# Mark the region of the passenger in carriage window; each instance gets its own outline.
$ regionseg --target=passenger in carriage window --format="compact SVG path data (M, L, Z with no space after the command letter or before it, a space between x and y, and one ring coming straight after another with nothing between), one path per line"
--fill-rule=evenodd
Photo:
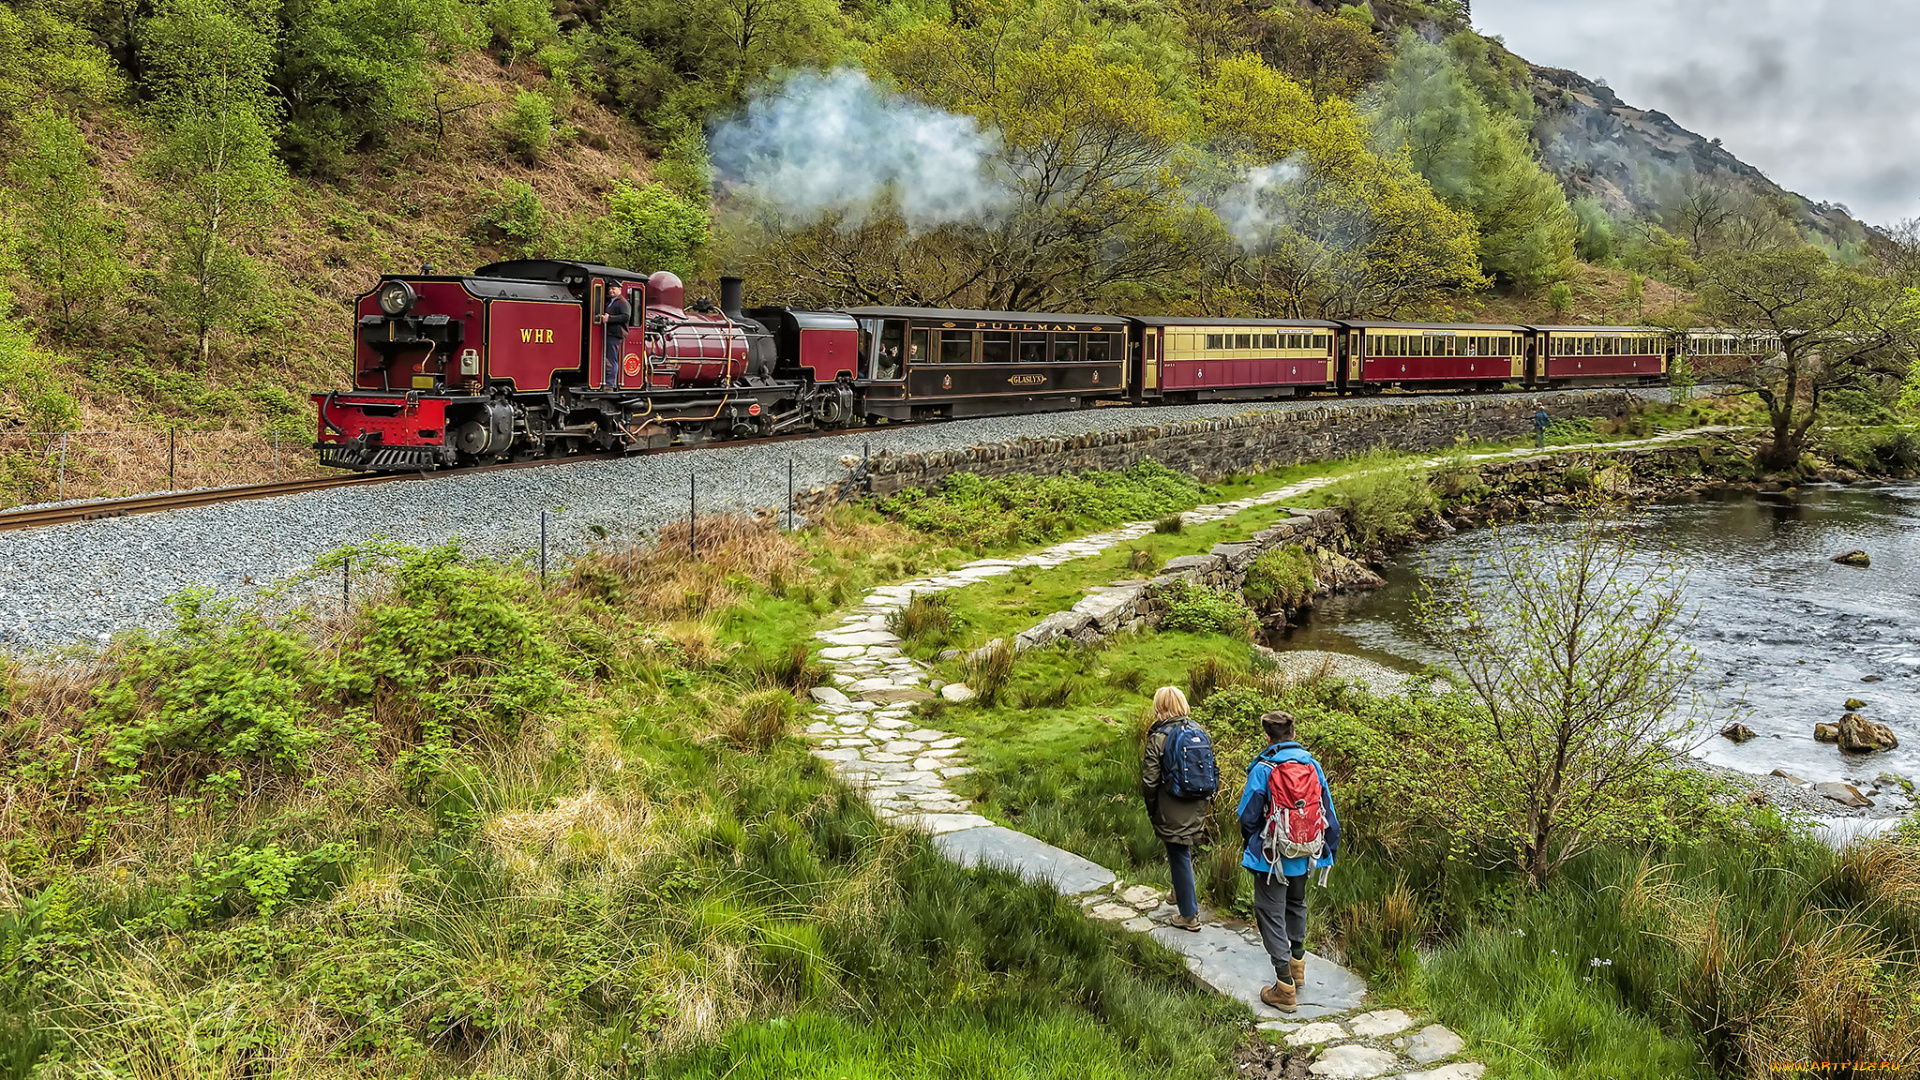
M876 367L875 378L881 380L894 380L900 377L900 365L899 346L881 347Z

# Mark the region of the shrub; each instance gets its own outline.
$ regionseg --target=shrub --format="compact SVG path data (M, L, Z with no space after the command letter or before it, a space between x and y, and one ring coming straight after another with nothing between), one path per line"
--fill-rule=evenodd
M495 233L525 252L535 249L543 243L548 231L548 216L537 193L524 181L509 179L503 182L494 194L494 201L475 224L482 232Z
M1161 598L1166 607L1160 625L1165 630L1215 634L1232 637L1247 637L1255 622L1253 614L1238 594L1197 584L1181 579L1177 579L1163 591Z
M975 692L977 700L983 705L991 707L1000 702L1011 679L1014 662L1014 650L1006 640L997 640L970 657L966 666L968 687Z
M929 593L915 592L910 595L908 603L888 616L888 627L905 642L931 648L941 647L950 640L956 628L955 621L947 597L942 593Z
M1225 741L1236 735L1243 737L1260 732L1259 718L1278 706L1275 697L1246 686L1222 686L1209 695L1203 703L1192 710L1192 718L1218 739Z
M490 43L500 50L503 62L510 64L524 56L530 56L559 41L560 31L548 0L490 0L483 11L482 20L490 36Z
M512 105L500 118L498 127L507 149L530 165L539 163L551 151L556 123L555 109L547 98L534 92L522 90L516 93Z
M1423 475L1384 452L1376 452L1363 459L1363 472L1337 485L1334 494L1335 503L1344 511L1350 533L1362 550L1379 550L1397 542L1412 532L1416 525L1437 511L1438 501L1431 485Z
M1573 308L1573 293L1570 285L1565 282L1556 282L1549 288L1548 297L1549 305L1556 314L1568 314Z
M1177 534L1183 531L1184 525L1184 518L1179 514L1171 514L1156 520L1154 524L1154 532L1161 534Z
M647 272L666 270L685 278L692 273L696 257L709 241L712 224L706 198L684 196L661 183L651 183L638 188L619 180L608 198L608 211L603 217L574 225L574 235L567 246L594 259Z
M1316 587L1313 562L1301 547L1291 546L1271 549L1263 553L1249 566L1242 592L1245 598L1258 609L1273 610L1299 607L1311 599Z

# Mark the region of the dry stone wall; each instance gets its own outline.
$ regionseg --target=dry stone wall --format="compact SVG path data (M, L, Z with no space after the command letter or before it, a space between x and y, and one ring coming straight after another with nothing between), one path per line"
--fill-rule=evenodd
M1349 457L1378 448L1412 451L1447 448L1463 437L1469 441L1500 440L1531 433L1535 400L1543 401L1554 418L1624 416L1637 398L1628 391L1492 397L1485 400L1388 400L1367 404L1346 403L1290 412L1262 412L1050 439L1024 439L949 451L877 455L865 461L863 490L882 498L913 487L930 488L950 474L961 472L997 477L1019 474L1046 475L1093 470L1118 470L1148 458L1206 480L1236 472Z

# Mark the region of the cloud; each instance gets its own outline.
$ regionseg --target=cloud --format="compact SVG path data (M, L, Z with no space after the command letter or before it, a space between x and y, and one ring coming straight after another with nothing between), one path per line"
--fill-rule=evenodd
M1722 140L1726 148L1785 186L1815 200L1843 203L1869 222L1888 223L1920 215L1920 79L1920 67L1910 59L1920 52L1920 0L1476 0L1473 14L1481 32L1502 36L1513 50L1537 64L1575 69L1590 78L1604 79L1623 100L1636 107L1666 112L1687 128Z

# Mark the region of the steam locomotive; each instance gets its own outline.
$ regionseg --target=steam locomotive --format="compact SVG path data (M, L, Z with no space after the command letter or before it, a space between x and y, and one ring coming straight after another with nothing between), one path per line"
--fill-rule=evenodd
M1754 335L1705 331L1684 335L1637 327L1562 327L1117 316L882 307L810 312L775 306L743 309L742 281L723 277L720 302L686 301L680 278L570 261L518 260L489 264L466 276L389 275L357 300L354 388L314 394L322 463L361 471L410 471L905 421L1074 409L1100 404L1152 404L1269 399L1315 393L1370 394L1392 389L1489 391L1516 384L1527 389L1664 383L1672 356L1697 347L1718 356L1777 348ZM608 345L620 328L616 293L628 298L630 332Z

